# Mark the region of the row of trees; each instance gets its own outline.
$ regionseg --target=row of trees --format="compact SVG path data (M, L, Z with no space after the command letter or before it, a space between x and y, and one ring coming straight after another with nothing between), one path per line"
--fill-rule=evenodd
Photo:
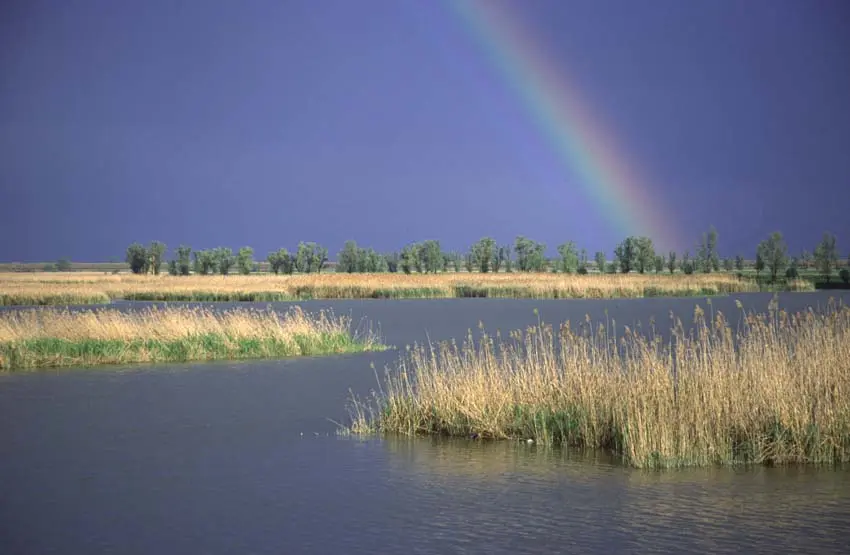
M370 272L436 273L463 268L470 272L540 272L545 271L586 274L589 270L588 252L570 241L557 246L558 258L548 260L545 255L546 245L519 235L512 244L499 245L492 237L485 237L476 242L464 253L443 251L439 241L431 240L409 244L397 253L381 254L370 248L359 247L355 241L347 241L337 256L336 272ZM721 259L718 252L718 233L712 226L697 243L695 257L686 251L680 256L674 251L657 253L651 238L643 236L629 236L614 248L614 259L609 262L604 252L596 252L594 258L597 271L604 273L674 273L678 270L686 274L744 270L745 261L743 256ZM826 233L811 255L805 251L800 258L791 258L781 233L776 232L758 245L754 267L759 278L766 269L773 282L784 272L787 278L797 277L800 268L816 267L828 282L838 263L838 252L834 235ZM225 247L195 251L181 244L176 250L174 259L168 262L168 272L174 275L243 273L248 274L258 270L253 249L244 246L235 253ZM275 274L320 273L327 265L327 249L313 242L300 242L294 254L283 248L268 254L266 260ZM146 247L135 242L127 250L126 260L134 273L160 274L166 245L155 241Z
M276 274L291 274L297 271L301 273L320 273L327 263L327 249L313 242L300 242L295 254L290 254L288 250L283 248L271 253L267 256L267 260L272 270Z
M673 274L678 267L683 273L690 274L699 271L706 273L721 270L721 261L717 249L718 233L712 226L697 246L697 257L691 258L689 251L685 251L679 263L675 251L670 251L668 255L656 255L651 239L647 237L629 237L619 244L615 250L615 259L608 269L609 273L619 271L625 273L632 271L643 273L651 268L660 273L665 267ZM761 278L761 273L767 269L771 282L775 282L782 272L789 279L797 278L801 267L815 267L823 279L829 282L832 276L833 270L837 268L839 259L835 235L826 232L811 256L805 250L801 258L789 257L787 245L780 232L774 232L766 239L759 243L756 252L755 267L757 278ZM725 271L744 271L745 258L738 254L734 259L726 258L722 260L722 266ZM850 281L850 270L843 268L839 275L844 282ZM604 263L604 253L597 253L597 267L602 268Z
M689 250L685 251L681 257L673 250L666 254L657 253L651 238L643 236L629 236L616 247L614 253L615 257L611 264L605 267L605 255L601 252L596 253L596 264L600 271L629 273L633 271L640 273L668 271L672 274L679 270L686 274L692 274L697 271L708 273L720 271L721 261L717 250L718 232L712 227L709 231L703 234L701 240L697 245L697 256L692 258ZM730 258L723 260L723 266L726 271L731 271L735 266L739 271L743 269L744 261L743 256L738 256L734 261Z
M202 275L220 274L227 275L235 271L245 275L258 271L258 265L254 259L254 250L250 247L242 247L234 254L231 248L223 247L194 251L188 246L182 245L176 248L175 258L168 262L168 272L172 275L188 275L193 272ZM281 249L268 255L267 259L274 273L292 273L296 271L303 273L320 272L327 262L327 250L313 242L307 243L301 242L295 254L291 254L285 249ZM134 274L160 274L163 263L163 258L166 248L165 244L155 241L146 247L138 243L131 244L126 250L126 261Z
M788 248L780 232L773 232L769 238L758 244L755 265L757 276L766 269L769 273L771 282L775 282L780 273L784 272L786 278L793 279L798 277L802 259L808 258L805 263L808 268L812 263L824 280L829 284L833 271L837 268L839 260L836 237L832 233L825 232L820 243L816 246L813 257L804 251L805 258L789 257ZM839 273L840 279L846 283L850 282L850 271L845 266ZM850 266L850 258L847 265Z

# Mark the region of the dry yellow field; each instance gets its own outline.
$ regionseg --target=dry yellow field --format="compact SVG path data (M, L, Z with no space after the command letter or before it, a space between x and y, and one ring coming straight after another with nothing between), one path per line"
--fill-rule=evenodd
M703 296L756 290L755 284L730 274L676 275L571 275L544 273L456 274L415 275L395 274L320 274L280 276L266 274L243 276L185 276L108 275L96 273L50 274L8 274L0 274L0 305L31 305L104 303L114 299L180 301L268 301L318 298L325 299L348 298L435 298L458 297L555 298L599 298L665 296Z

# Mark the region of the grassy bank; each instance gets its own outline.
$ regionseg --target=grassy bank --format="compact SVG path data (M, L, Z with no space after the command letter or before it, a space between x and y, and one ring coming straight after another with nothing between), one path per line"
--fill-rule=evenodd
M0 370L11 371L50 367L87 366L105 364L262 358L272 358L343 353L383 349L376 337L370 333L355 335L351 332L349 319L323 313L307 315L297 307L282 315L272 311L239 309L221 312L195 308L153 308L136 312L124 312L108 309L72 313L53 309L0 313Z
M115 275L73 273L69 274L0 274L0 304L13 305L87 304L120 299L152 301L247 301L262 302L321 299L453 298L457 297L544 298L632 298L656 296L705 296L759 290L755 284L728 274L693 275L572 275L544 273L407 275L403 274L333 274L282 276L266 275L236 276L190 276L186 277Z
M75 287L62 290L42 291L22 290L0 293L0 306L45 306L68 305L107 304L113 301L104 291L77 288Z
M413 347L396 370L388 372L386 387L370 401L353 400L351 433L439 434L465 437L531 439L539 443L607 449L619 454L628 465L653 468L737 463L832 463L850 460L850 308L834 305L825 313L808 312L792 315L774 309L765 315L737 314L729 321L720 313L708 318L699 306L695 312L695 331L687 332L680 321L674 322L670 342L662 342L651 329L646 334L630 330L618 337L586 321L575 329L567 323L557 328L542 324L504 338L484 335L477 341Z

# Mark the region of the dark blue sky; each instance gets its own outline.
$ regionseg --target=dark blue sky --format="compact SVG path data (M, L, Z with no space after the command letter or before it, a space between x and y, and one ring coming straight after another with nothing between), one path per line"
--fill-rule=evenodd
M121 258L128 243L155 240L199 248L253 245L259 258L282 245L293 249L299 240L319 241L335 255L347 238L383 251L400 248L410 240L439 239L447 249L462 249L486 234L508 243L519 233L554 246L568 239L589 250L611 251L622 233L580 189L566 185L568 172L520 99L462 21L441 0L197 1L149 0L136 2L11 0L0 6L0 261L40 261L68 257L82 262ZM691 248L710 223L719 229L721 254L752 254L756 243L773 230L782 230L792 249L813 248L825 229L837 233L842 257L850 251L850 6L846 0L612 1L514 0L514 9L557 68L562 60L567 77L612 132L622 152L640 168L655 198L663 199L680 234L676 250Z

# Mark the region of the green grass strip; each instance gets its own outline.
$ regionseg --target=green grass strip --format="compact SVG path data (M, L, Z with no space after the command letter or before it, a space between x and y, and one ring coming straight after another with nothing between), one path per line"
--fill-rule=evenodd
M68 305L109 304L111 301L110 297L104 293L98 292L84 295L78 294L62 294L40 295L36 296L23 294L4 294L0 293L0 306L45 306Z
M149 340L103 340L91 339L76 341L49 338L5 343L0 343L0 371L17 371L44 368L79 367L112 364L174 362L276 358L325 355L361 352L372 350L384 350L384 346L362 343L344 333L329 334L293 336L292 341L283 341L273 338L233 338L220 334L207 334L171 341Z

